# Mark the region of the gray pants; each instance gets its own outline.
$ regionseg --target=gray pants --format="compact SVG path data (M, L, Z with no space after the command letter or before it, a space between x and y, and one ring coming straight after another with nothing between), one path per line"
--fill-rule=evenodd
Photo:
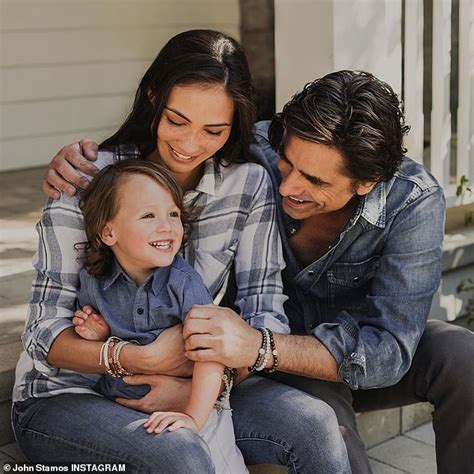
M470 474L474 473L474 451L472 447L474 438L474 333L449 324L437 321L429 321L415 354L411 368L399 383L391 387L379 389L351 391L346 385L281 374L276 375L276 380L301 389L325 401L335 410L347 448L353 473L366 473L371 472L365 448L356 429L355 412L360 412L398 407L420 402L429 402L434 405L433 424L436 437L436 453L438 473Z

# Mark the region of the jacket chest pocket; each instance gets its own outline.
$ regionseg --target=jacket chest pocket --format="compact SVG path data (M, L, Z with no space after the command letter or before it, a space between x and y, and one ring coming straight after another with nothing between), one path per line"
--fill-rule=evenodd
M366 298L371 290L374 276L377 270L379 262L379 257L375 257L361 262L349 263L335 263L327 272L328 285L329 307L345 310L365 311L366 307Z

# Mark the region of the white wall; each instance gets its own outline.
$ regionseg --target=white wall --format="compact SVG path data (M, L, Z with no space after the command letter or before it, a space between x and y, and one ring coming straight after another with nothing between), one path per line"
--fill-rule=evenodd
M223 31L239 39L240 17L239 0L0 0L0 90L0 170L5 170L37 166L47 163L61 146L83 137L101 140L111 133L123 119L131 106L134 92L140 78L159 50L170 37L181 31L194 28L210 28Z
M401 93L401 1L389 0L275 0L275 39L276 109L280 110L294 93L302 89L305 84L330 72L345 69L359 69L368 71L390 84L397 92Z

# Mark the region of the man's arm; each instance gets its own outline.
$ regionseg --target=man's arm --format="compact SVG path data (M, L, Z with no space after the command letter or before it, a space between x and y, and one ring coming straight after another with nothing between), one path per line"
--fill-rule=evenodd
M394 385L403 377L410 367L419 341L425 328L433 296L440 284L442 246L444 231L444 197L440 187L434 186L423 190L415 188L410 196L406 196L404 208L395 211L395 217L387 222L388 234L383 242L383 247L376 253L377 266L369 287L361 295L366 305L358 311L343 308L328 322L317 325L311 332L331 352L339 367L339 378L353 389L368 389Z
M313 378L335 382L339 381L338 368L338 364L332 355L324 345L318 340L312 336L278 335L274 335L276 345L279 355L279 371Z
M240 316L230 309L210 305L208 306L196 306L189 312L184 325L183 334L186 340L185 346L187 357L194 361L212 361L221 363L230 367L241 368L243 372L255 363L262 340L260 331L251 327L242 320ZM279 355L279 371L332 381L338 381L338 368L335 360L329 351L314 336L299 336L274 334L275 342ZM272 366L273 360L270 360L268 365Z

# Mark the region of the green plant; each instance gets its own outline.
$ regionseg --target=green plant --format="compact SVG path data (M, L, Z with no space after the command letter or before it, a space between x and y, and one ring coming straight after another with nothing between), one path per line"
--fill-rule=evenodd
M460 179L459 183L456 189L456 197L460 198L460 203L462 204L466 197L472 197L472 190L470 182L468 178L464 174ZM474 211L470 211L465 213L464 220L465 226L473 225L474 221Z
M467 316L467 323L469 326L474 323L474 278L469 278L462 281L457 287L456 291L459 293L467 292L470 295L467 302L467 308L466 306L467 313L461 316Z

